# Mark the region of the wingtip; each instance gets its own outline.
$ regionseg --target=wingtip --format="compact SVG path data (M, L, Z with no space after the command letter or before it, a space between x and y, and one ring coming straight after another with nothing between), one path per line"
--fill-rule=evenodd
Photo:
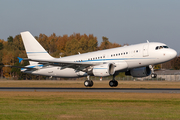
M19 63L21 63L21 62L23 59L24 58L16 57L19 59Z

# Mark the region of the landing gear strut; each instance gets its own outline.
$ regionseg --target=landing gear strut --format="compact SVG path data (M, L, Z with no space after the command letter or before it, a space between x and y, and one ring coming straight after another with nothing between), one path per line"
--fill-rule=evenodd
M152 65L149 65L149 67L151 70L152 71L151 78L156 78L158 76L156 75L158 74L154 73L154 69Z
M114 87L118 86L118 83L115 79L115 75L113 75L113 80L110 81L109 84L110 87Z
M87 76L88 81L87 79L84 83L85 88L86 87L92 87L93 85L93 81L91 80L89 80L89 76Z

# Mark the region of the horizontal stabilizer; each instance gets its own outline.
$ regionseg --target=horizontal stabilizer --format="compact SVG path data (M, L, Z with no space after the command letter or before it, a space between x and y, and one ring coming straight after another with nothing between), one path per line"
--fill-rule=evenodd
M35 68L23 66L16 66L8 65L4 65L4 67L9 67L13 68L11 67L18 68L31 69L37 69Z
M23 59L19 57L17 57L19 60L19 62L20 64Z

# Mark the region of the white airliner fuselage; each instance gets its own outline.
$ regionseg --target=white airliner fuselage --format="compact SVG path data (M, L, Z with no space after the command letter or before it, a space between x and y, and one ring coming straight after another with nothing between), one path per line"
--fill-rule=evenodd
M119 72L129 72L129 74L135 77L143 77L147 76L151 74L151 69L148 65L153 65L163 63L172 59L177 55L176 51L170 48L165 44L157 42L150 42L133 45L115 48L103 50L81 54L74 55L66 57L58 58L54 58L49 55L35 39L29 32L22 32L21 34L26 51L28 58L24 59L20 58L20 60L26 60L30 61L30 65L26 66L20 70L23 72L38 75L52 76L59 77L73 77L92 76L90 75L102 77L106 76L113 75L113 81L115 81L114 78ZM90 82L89 83L85 81L85 86L92 86ZM116 84L111 86L117 86Z
M156 49L157 46L166 46L165 44L161 43L154 42L152 43L145 43L134 45L104 50L75 55L70 56L61 58L52 58L54 59L64 61L69 61L77 63L85 62L91 64L96 63L96 64L104 62L105 63L113 63L115 66L116 64L115 71L126 71L130 69L135 68L142 67L150 65L159 64L170 60L174 58L177 54L173 49L167 48L160 49ZM86 76L88 75L84 72L78 71L72 68L68 68L62 69L58 66L47 66L45 67L41 65L30 65L30 66L39 68L38 70L34 71L30 71L22 70L25 72L33 74L50 76L63 77L75 77Z

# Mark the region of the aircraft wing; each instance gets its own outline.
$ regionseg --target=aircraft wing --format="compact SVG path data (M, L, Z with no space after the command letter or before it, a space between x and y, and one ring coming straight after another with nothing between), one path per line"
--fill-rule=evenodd
M56 66L60 66L62 70L63 69L68 68L73 68L77 70L81 70L90 66L100 64L99 62L78 62L68 61L64 61L57 59L46 59L48 60L42 59L35 59L21 58L18 57L20 63L22 60L28 61L32 61L39 62L39 64L42 64Z

